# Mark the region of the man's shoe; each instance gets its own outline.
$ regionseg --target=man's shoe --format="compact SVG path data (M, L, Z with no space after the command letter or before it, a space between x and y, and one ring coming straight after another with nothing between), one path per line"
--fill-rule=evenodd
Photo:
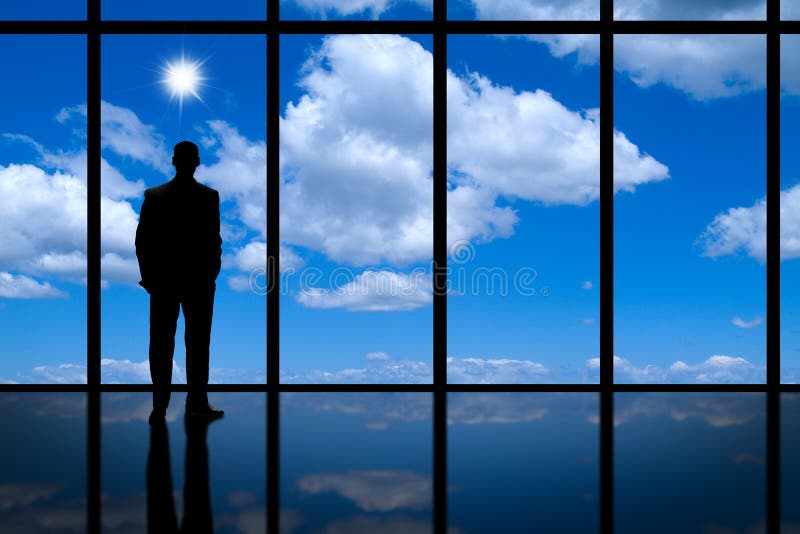
M200 405L186 404L185 416L188 417L218 418L224 416L224 411L209 404L205 403Z

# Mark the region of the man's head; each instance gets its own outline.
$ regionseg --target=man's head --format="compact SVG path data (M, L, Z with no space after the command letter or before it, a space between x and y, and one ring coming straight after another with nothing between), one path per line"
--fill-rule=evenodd
M199 152L198 147L193 143L189 141L182 141L174 146L174 152L172 162L178 173L194 174L195 169L200 165Z

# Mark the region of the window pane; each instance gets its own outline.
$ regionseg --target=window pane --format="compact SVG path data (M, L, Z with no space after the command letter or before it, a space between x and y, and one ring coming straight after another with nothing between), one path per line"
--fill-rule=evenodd
M266 0L230 0L223 2L215 0L170 0L166 2L159 0L138 0L134 2L127 0L102 0L102 18L109 20L240 20L266 19Z
M0 85L0 248L0 375L0 382L33 382L86 383L86 121L83 114L68 122L69 110L86 107L86 40L84 36L60 35L2 35L0 39L0 69L13 75Z
M448 18L459 20L595 20L600 19L599 0L452 0L448 0Z
M151 393L105 393L102 398L102 531L112 533L145 532L177 532L180 524L183 532L214 532L219 533L266 532L266 420L266 396L262 393L209 393L211 403L224 409L225 417L215 420L182 417L185 393L174 393L165 424L147 424L151 405Z
M614 0L614 18L618 20L766 20L766 0L732 0L720 2L712 1L680 0L652 0L648 1L634 0Z
M87 486L86 445L86 395L82 393L0 393L0 422L5 437L0 442L0 494L2 498L0 509L0 523L4 532L26 533L31 532L85 532L87 528L86 507Z
M781 446L781 492L782 532L796 532L800 525L800 395L785 393L781 395Z
M86 0L37 0L15 1L8 0L0 3L0 20L85 20L87 13Z
M763 532L766 511L765 396L761 394L680 393L676 394L644 393L615 395L614 478L615 532L625 533L726 532Z
M577 383L598 382L599 310L599 100L598 35L533 35L507 38L453 35L448 40L448 260L450 291L448 298L448 381L452 383ZM571 53L566 56L559 51L571 46Z
M448 487L455 488L448 494L448 519L451 531L467 534L485 532L529 532L534 524L539 532L596 532L599 528L598 396L593 394L500 393L451 393L448 397Z
M420 533L433 531L432 396L428 393L306 393L308 394L281 394L281 531L294 534L326 532L335 533L389 532Z
M369 35L291 36L282 36L281 120L281 380L287 382L428 383L432 381L431 358L432 334L432 57L430 36Z
M780 214L781 296L781 382L786 383L796 383L800 381L800 302L797 297L800 293L800 156L794 148L800 141L800 66L800 35L781 35L781 178Z
M280 0L280 17L284 20L310 20L314 19L333 20L417 20L431 19L433 0L362 0L354 2L350 0Z
M766 146L765 109L765 39L763 35L623 35L615 37L615 191L614 251L615 299L615 381L622 383L763 383L765 379L765 299L766 291L764 215Z
M135 235L145 189L170 181L176 172L171 162L174 144L189 139L199 147L201 165L194 174L199 182L219 191L222 247L222 271L216 280L211 335L210 382L264 383L266 343L266 251L265 36L191 35L108 35L103 37L102 172L102 341L104 382L149 383L148 353L150 297L139 284L141 277L135 251ZM160 235L170 236L170 244L154 258L157 266L183 265L186 280L200 269L172 251L179 249L184 235L195 235L187 230L177 231L180 220L169 223L165 212L153 231L146 232L152 241ZM185 382L184 320L179 317L173 382Z

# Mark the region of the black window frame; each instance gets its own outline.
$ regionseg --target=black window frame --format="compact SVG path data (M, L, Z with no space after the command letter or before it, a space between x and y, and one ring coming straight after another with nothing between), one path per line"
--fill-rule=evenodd
M87 37L87 310L87 384L2 384L0 392L83 392L87 393L88 459L88 532L100 532L100 395L107 392L153 391L151 385L102 384L101 380L100 135L101 35L108 34L258 34L267 38L267 279L279 280L279 115L279 50L281 34L391 33L433 35L433 206L433 384L416 385L366 384L362 385L280 384L280 284L272 283L267 292L267 384L209 385L209 391L261 392L267 395L267 455L268 531L279 532L279 436L280 392L427 392L433 395L434 463L434 532L447 533L447 393L452 392L580 392L600 395L600 531L613 532L613 405L615 392L757 392L765 395L767 407L767 532L778 532L780 522L780 394L800 392L800 386L780 382L780 35L800 33L800 21L780 21L780 0L768 0L765 21L614 21L612 0L600 0L600 20L582 21L479 21L447 20L447 0L434 0L431 20L279 20L280 0L267 0L267 20L201 21L102 20L100 0L87 0L87 20L74 21L0 21L0 34L81 34ZM447 384L447 154L447 36L451 34L599 34L600 40L600 382L596 384ZM613 181L614 89L613 48L615 34L760 34L766 36L766 60L767 294L766 351L767 379L765 384L615 384L613 366L614 304L613 283L614 207ZM173 391L186 391L186 385L173 385Z

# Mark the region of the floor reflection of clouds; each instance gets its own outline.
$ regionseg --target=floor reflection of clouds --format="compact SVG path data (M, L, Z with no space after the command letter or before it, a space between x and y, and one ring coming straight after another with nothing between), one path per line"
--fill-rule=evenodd
M467 533L500 532L596 532L599 527L599 507L596 493L599 483L599 432L597 422L599 411L599 394L593 393L459 393L448 394L448 517L452 525Z
M86 394L77 392L53 393L0 393L0 422L5 430L0 446L0 530L22 534L44 532L84 532L87 524L86 507Z
M682 393L624 393L615 395L615 414L614 425L618 426L638 418L652 418L666 416L675 421L683 421L691 419L699 419L713 427L723 427L745 424L756 419L766 417L766 399L762 393Z
M334 492L350 500L360 509L368 512L375 511L384 512L405 509L423 509L430 508L432 503L432 479L412 472L386 471L375 470L371 471L353 471L342 473L323 473L307 475L297 481L297 487L305 493L312 494Z
M624 393L615 396L614 471L615 505L615 524L617 532L763 532L766 513L766 395L762 393Z
M431 532L433 503L432 458L432 395L428 393L306 393L281 395L281 464L282 502L281 532L296 534L304 533Z

